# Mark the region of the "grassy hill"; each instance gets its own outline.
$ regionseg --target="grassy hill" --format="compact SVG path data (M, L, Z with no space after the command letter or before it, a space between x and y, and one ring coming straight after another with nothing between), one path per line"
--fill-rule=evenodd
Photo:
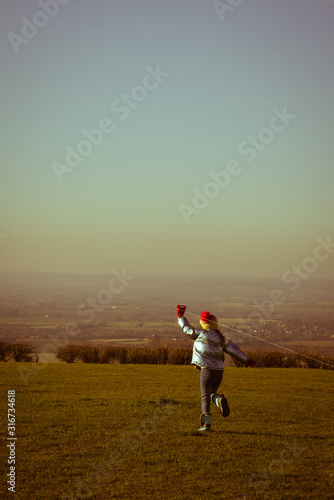
M0 452L1 498L30 499L201 499L334 499L333 437L334 377L331 371L306 369L246 369L226 368L222 388L229 401L232 414L224 420L216 408L212 407L214 433L198 434L200 410L199 372L188 366L50 364L35 377L30 377L26 387L18 372L18 363L0 363L0 370L2 438ZM9 472L7 440L7 391L16 390L16 493L7 492L5 476Z

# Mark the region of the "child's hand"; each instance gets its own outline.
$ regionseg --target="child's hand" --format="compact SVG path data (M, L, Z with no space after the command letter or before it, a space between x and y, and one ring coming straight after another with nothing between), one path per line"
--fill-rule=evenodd
M182 318L184 314L186 309L186 306L182 305L177 305L177 314L180 319L181 316Z
M248 367L250 367L248 366L253 367L255 363L254 360L253 360L249 358L246 363L246 366Z
M254 360L253 360L250 358L249 358L246 363L246 366L249 367L253 367L255 364Z

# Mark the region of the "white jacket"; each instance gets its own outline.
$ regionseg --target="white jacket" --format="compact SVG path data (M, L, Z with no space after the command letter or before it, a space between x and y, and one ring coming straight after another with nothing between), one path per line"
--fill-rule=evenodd
M188 321L185 317L178 318L178 324L186 335L194 340L192 362L190 363L200 367L215 370L224 370L224 354L225 352L240 361L246 363L248 359L248 356L240 350L240 348L227 339L223 345L221 337L217 331L210 329L206 330L202 329L196 329L190 325Z

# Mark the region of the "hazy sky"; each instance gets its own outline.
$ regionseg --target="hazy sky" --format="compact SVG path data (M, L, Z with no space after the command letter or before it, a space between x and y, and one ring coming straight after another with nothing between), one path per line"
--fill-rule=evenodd
M242 276L278 276L314 253L318 239L334 235L333 219L334 41L334 0L257 0L216 2L201 0L2 0L0 8L1 106L1 177L0 270L75 272L104 272L123 267L131 274L196 274ZM330 276L334 269L334 254L318 264L315 276ZM211 177L220 172L221 183ZM104 131L90 133L99 127Z

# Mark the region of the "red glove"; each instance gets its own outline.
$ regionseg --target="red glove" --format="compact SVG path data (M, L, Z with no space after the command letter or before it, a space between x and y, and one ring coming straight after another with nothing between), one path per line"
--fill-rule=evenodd
M177 312L178 318L183 317L184 313L185 313L186 307L185 305L177 305Z
M253 360L249 358L246 363L246 366L248 367L250 367L248 366L253 367L255 363L254 360Z

